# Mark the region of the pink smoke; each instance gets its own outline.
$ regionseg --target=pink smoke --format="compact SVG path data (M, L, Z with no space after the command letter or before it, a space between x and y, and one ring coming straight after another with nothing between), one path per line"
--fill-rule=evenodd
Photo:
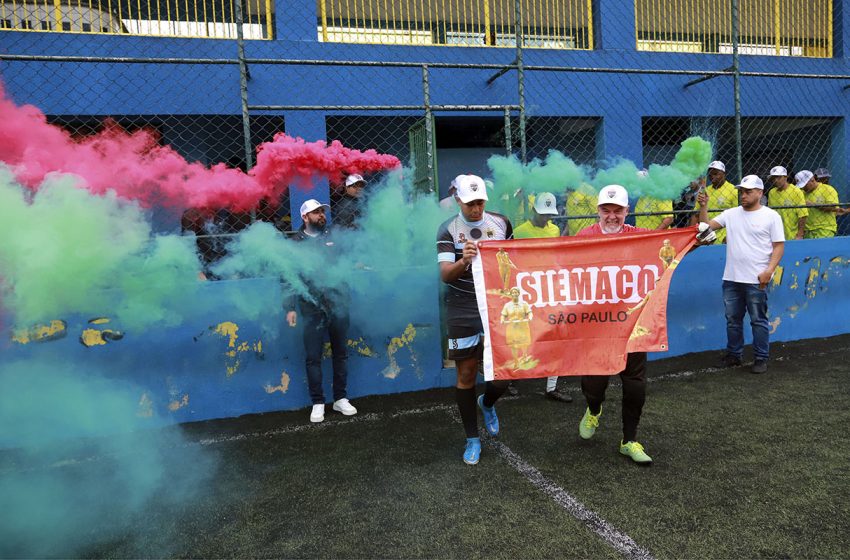
M120 198L137 201L144 206L161 206L175 208L226 208L238 212L251 210L263 199L274 200L291 184L309 190L317 176L336 181L345 173L370 173L400 166L397 157L379 154L372 150L362 152L344 147L336 141L327 146L323 140L311 143L279 133L272 142L262 144L258 149L258 165L248 174L220 163L207 168L200 163L189 163L172 148L158 145L158 136L148 129L129 133L112 120L105 121L103 129L93 136L75 139L66 130L48 123L43 113L33 105L18 106L8 98L0 84L0 160L10 166L18 181L32 189L37 189L49 172L73 173L83 178L87 189L98 195L113 189Z
M327 178L333 183L338 183L345 175L353 173L370 173L399 167L401 163L396 156L379 154L373 148L364 152L344 147L339 141L333 141L328 146L323 140L309 143L300 138L293 138L279 132L272 142L264 143L258 147L257 164L251 173L263 185L276 185L293 183L304 185L317 175Z

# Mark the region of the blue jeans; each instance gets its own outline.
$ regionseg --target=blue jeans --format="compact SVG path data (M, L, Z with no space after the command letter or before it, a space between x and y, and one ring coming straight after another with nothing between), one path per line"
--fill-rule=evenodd
M322 371L321 367L325 332L329 335L332 353L333 375L333 397L335 401L346 397L347 373L347 332L349 325L349 317L347 312L342 313L338 312L334 313L318 312L304 314L304 329L303 338L306 357L306 371L310 396L313 404L325 404L325 399L322 384Z
M743 321L745 312L749 314L753 337L754 359L759 360L767 360L769 356L769 340L767 296L767 291L759 288L758 284L741 283L724 280L722 285L727 325L727 354L741 358L744 344Z

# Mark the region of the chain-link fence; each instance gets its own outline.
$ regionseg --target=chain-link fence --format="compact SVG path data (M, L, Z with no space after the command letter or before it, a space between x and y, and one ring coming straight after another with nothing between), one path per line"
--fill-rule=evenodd
M466 172L488 175L486 160L492 154L512 153L526 162L556 149L582 165L600 168L619 155L644 166L669 163L685 138L697 134L714 144L712 158L726 162L726 179L734 183L744 174L757 174L774 187L769 170L782 165L791 184L799 171L824 169L844 200L850 175L844 152L844 100L835 91L848 76L772 70L775 66L747 61L752 70L742 70L738 52L761 55L752 36L738 45L734 9L714 23L725 33L719 42L692 41L700 52L721 53L689 60L686 53L660 69L651 51L691 52L645 19L651 5L641 3L641 28L630 49L612 49L613 58L602 64L592 59L561 56L575 48L591 57L612 21L596 17L583 1L564 25L541 3L532 14L518 3L494 5L478 24L471 13L453 13L451 25L434 25L439 13L428 14L429 24L384 26L383 32L366 32L365 17L344 15L345 5L316 3L314 14L275 19L275 2L233 2L196 4L207 9L203 33L189 31L192 9L176 10L169 27L162 13L112 11L111 24L92 28L92 13L79 14L69 29L83 34L28 32L21 16L7 16L0 33L4 40L2 76L6 90L19 103L30 103L45 110L48 120L81 139L113 126L131 132L141 129L188 160L208 166L219 163L249 171L254 163L256 147L281 132L392 154L415 169L415 182L422 190L443 198L453 175ZM278 200L263 200L253 209L235 212L225 208L172 208L154 212L156 228L196 233L204 259L212 262L224 249L219 237L236 233L255 220L264 220L287 232L298 224L297 201L286 191ZM567 184L557 194L564 234L572 234L593 220L596 201ZM695 194L688 188L669 208L633 208L633 215L676 226L690 224ZM808 42L794 43L794 30L783 26L775 55L821 56L834 48L818 31ZM850 222L839 204L817 189L805 201L823 208L815 221L835 221L835 235L850 235ZM348 223L359 207L343 180L327 185L333 221ZM400 51L398 44L490 45L492 49L442 49L438 62L409 62L429 58L423 51ZM321 49L334 41L372 43L327 51ZM749 101L758 97L770 99L770 111ZM143 38L139 35L175 35L194 39ZM390 17L382 11L369 12L369 21ZM99 37L96 30L128 37ZM815 100L815 105L800 105L800 98ZM750 13L747 25L759 30ZM416 15L398 13L393 21Z

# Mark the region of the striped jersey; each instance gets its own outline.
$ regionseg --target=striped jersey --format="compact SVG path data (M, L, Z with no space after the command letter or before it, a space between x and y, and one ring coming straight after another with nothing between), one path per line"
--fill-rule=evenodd
M491 212L484 212L482 219L477 222L467 222L460 213L441 224L437 233L437 242L438 262L444 262L453 263L462 259L464 246L467 241L502 240L513 238L513 230L510 221L503 215ZM477 303L471 266L459 278L447 284L445 299L446 304L477 308Z

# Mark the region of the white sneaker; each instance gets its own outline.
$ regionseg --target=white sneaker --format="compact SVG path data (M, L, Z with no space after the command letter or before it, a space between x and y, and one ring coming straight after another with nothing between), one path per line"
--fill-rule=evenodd
M355 415L357 413L357 409L353 406L351 404L347 398L343 398L338 400L333 403L333 410L341 413L347 416Z
M310 416L310 421L314 423L318 423L324 421L325 408L325 404L314 404Z

